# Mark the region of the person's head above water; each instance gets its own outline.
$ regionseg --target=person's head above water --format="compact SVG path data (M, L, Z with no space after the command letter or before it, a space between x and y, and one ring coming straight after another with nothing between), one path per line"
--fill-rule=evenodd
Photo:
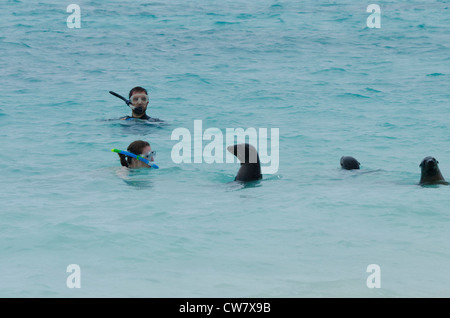
M138 140L133 142L128 146L127 151L134 154L144 158L152 162L154 161L154 157L156 153L152 150L150 145L147 141ZM140 160L119 153L121 164L123 166L134 169L135 168L150 168L150 166Z
M129 93L129 99L131 103L130 107L131 106L133 106L132 111L132 117L136 118L140 118L145 117L148 104L149 104L149 99L147 90L145 88L137 86L137 87L132 88Z

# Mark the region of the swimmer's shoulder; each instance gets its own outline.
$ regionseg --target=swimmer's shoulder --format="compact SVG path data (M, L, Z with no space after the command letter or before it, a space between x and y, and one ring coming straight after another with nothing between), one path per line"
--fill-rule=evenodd
M151 116L146 115L141 118L134 118L130 116L124 116L119 118L119 120L130 120L137 119L144 120L149 122L162 123L166 123L165 121L159 118L149 117Z
M124 117L120 117L119 120L129 120L133 118L130 116L122 116Z

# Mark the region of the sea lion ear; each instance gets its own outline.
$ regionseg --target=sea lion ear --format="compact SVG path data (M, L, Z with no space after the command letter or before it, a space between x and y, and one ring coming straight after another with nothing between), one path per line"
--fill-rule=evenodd
M436 161L437 164L439 164L439 161Z

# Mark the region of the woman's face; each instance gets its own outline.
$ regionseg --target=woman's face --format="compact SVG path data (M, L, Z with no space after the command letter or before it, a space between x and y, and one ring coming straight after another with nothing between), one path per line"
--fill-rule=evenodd
M134 158L133 158L131 163L130 168L149 168L151 167L142 161ZM139 156L145 155L152 151L152 150L150 146L147 146L142 149L142 153L138 155L141 155ZM149 157L148 160L150 161L154 161L154 159L153 157Z

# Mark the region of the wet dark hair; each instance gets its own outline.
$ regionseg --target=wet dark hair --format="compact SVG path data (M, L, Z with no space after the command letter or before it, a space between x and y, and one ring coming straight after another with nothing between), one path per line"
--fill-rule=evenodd
M139 92L145 92L146 95L148 95L148 93L146 89L142 87L138 86L133 88L132 88L129 93L129 98L134 94L132 93Z
M141 155L144 148L151 145L147 141L138 140L133 142L128 146L127 151L134 154L139 155ZM120 158L121 165L127 167L131 164L133 158L125 155L123 154L118 154Z

